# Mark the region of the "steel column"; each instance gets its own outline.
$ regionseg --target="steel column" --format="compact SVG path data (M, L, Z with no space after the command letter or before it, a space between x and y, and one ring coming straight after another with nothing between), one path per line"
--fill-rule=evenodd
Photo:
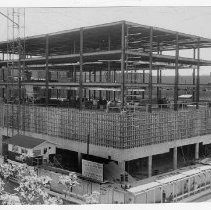
M21 94L21 58L22 60L21 53L21 42L20 44L21 40L19 40L18 43L18 56L19 54L18 63L18 91L19 103L19 105L22 97ZM19 37L18 39L20 39Z
M160 91L158 86L157 89L157 103L159 103L160 99L160 92L158 91ZM159 76L160 76L159 72L160 73L159 67L158 66L157 73L157 84L159 84L160 80Z
M160 82L160 77L159 79L160 75L160 69L158 65L157 70L157 84L161 83ZM160 99L160 89L161 88L157 87L157 103L159 103ZM157 51L158 56L160 53L160 45L158 42Z
M94 68L94 82L96 82L96 72ZM94 99L96 99L96 90L93 90Z
M159 78L160 80L160 84L162 84L162 70L160 70L160 74ZM161 93L162 87L160 90L160 98L162 98L162 91Z
M145 84L145 70L143 70L143 84ZM145 93L143 90L142 95L142 99L144 99Z
M100 72L99 73L99 81L101 84L102 80L102 69L99 68ZM99 93L99 97L101 100L102 96L102 91L100 89Z
M108 61L108 82L112 82L111 79L111 63L112 62ZM108 51L112 50L111 49L111 38L110 33L109 31L108 38ZM110 100L111 96L111 92L109 90L108 93L108 98L106 99Z
M111 65L109 64L111 64L109 60L108 65L108 78L107 82L112 82L111 79ZM111 91L108 91L108 98L106 98L110 100L111 96Z
M82 87L83 83L82 85L83 81L82 82L83 78L83 74L82 76L83 72L83 28L80 28L80 70L79 85L79 107L81 110L82 106L82 97L83 85Z
M46 102L45 100L46 104L46 107L49 103L49 68L48 63L49 65L49 59L48 61L49 57L49 35L46 35L46 48L45 52L46 62L46 69L45 67L46 73L46 78L45 82L46 88L46 93L45 97L46 95Z
M121 80L122 78L121 85L121 107L122 111L124 109L125 101L125 21L122 22L121 38Z
M91 70L89 70L89 81L91 84ZM89 101L91 98L91 90L89 90Z
M196 83L196 100L197 104L196 107L198 110L199 106L199 100L200 84L199 85L200 81L199 73L200 67L200 38L198 38L197 43L197 68Z
M175 75L174 90L174 109L175 111L179 108L177 106L178 96L178 90L179 74L179 68L178 64L179 52L179 46L178 41L179 37L177 32L176 35L176 48L175 63Z
M150 45L149 60L149 77L148 90L149 88L148 93L148 101L149 99L148 112L151 113L152 111L152 51L153 45L152 47L153 37L153 27L150 27Z
M192 100L194 103L195 99L195 87L193 87L192 96ZM193 69L193 85L195 85L195 66ZM196 57L196 50L194 47L193 56L194 61Z

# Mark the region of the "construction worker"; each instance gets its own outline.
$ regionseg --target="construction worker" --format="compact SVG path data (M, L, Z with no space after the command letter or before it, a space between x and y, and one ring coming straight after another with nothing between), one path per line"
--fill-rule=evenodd
M173 193L171 193L168 200L169 202L173 202Z
M109 110L113 102L112 100L110 101L108 101L106 107L106 112L109 112Z
M162 198L162 202L165 203L166 201L166 194L164 190L163 189Z
M188 180L186 180L184 187L184 193L187 193L188 191Z

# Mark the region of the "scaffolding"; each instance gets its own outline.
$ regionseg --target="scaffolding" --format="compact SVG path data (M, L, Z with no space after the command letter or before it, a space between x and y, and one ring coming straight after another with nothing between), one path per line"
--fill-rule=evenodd
M22 96L21 83L22 78L25 67L25 62L21 61L25 56L25 9L23 8L8 8L6 17L7 19L7 81L6 96L6 100L11 103L12 109L11 119L10 119L13 124L14 121L14 117L18 119L19 122L19 112L21 100ZM14 107L15 99L18 103L18 111L15 113ZM18 127L16 128L19 135L19 124L18 122ZM12 126L12 137L14 134L13 125ZM7 127L7 135L8 133L8 128L9 124ZM17 83L14 81L18 81L18 84L14 84ZM17 117L15 115L16 113Z
M41 134L64 139L77 142L87 143L87 137L89 136L90 144L121 149L126 149L174 141L181 139L186 139L197 136L211 134L211 109L205 106L198 109L194 108L185 108L176 112L163 110L164 111L149 113L145 112L125 113L107 113L99 111L91 111L66 108L45 107L29 105L20 105L20 106L12 104L1 104L1 108L2 112L0 122L1 127L17 130L33 133ZM13 121L10 119L13 114Z

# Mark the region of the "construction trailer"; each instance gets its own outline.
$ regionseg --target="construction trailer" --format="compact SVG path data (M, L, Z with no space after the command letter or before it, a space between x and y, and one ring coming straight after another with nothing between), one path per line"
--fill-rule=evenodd
M12 73L8 65L8 41L0 42L0 51L3 57L0 62L1 72L1 83L2 97L0 121L1 129L1 135L10 136L17 134L27 135L46 140L57 145L57 148L65 151L65 161L76 160L78 169L81 170L82 158L87 157L93 161L106 163L110 161L118 162L123 171L127 171L136 178L140 179L175 169L183 163L190 164L193 159L197 159L205 155L209 155L209 145L211 141L211 112L209 100L200 102L200 66L211 66L211 61L200 59L200 48L211 48L211 39L125 21L117 22L28 37L21 41L25 48L24 54L13 60L14 67ZM186 87L192 88L192 97L191 105L178 103L179 90ZM193 69L193 84L179 84L179 69ZM162 88L169 88L173 90L171 100L164 106L159 106L159 102L162 98ZM172 84L162 82L162 72L166 70L175 72L175 78ZM118 104L117 109L112 112L105 112L105 105L109 100ZM180 50L188 50L193 52L193 59L179 56ZM27 94L39 98L39 103L34 102L29 103L26 99ZM152 81L153 71L157 73L156 81ZM57 99L56 107L52 106L52 98ZM99 100L104 100L104 106L98 106ZM15 81L15 73L19 72L19 79ZM174 51L174 56L165 53ZM11 81L14 89L10 91ZM133 109L129 109L132 102ZM18 51L12 52L18 55ZM15 89L18 90L15 97Z

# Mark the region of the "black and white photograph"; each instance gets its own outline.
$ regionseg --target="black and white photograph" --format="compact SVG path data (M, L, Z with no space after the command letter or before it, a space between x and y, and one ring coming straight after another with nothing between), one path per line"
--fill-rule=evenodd
M138 5L84 6L47 7L13 6L4 7L0 5L0 205L74 205L115 204L141 204L168 205L173 206L177 203L204 203L211 202L211 24L211 6L144 6Z

